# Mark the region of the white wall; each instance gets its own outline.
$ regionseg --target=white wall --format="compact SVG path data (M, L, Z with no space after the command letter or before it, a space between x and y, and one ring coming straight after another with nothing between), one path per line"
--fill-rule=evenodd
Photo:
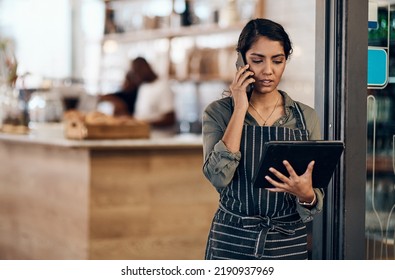
M16 52L20 65L19 74L28 71L49 78L62 78L73 77L82 78L89 84L96 85L100 63L100 40L103 23L102 0L0 0L0 37L10 35L15 39L17 48ZM288 63L280 88L288 92L292 97L313 107L314 103L315 47L315 0L265 0L265 16L282 24L289 34L294 45L294 53ZM72 19L77 20L74 24L76 35L73 43L72 34ZM96 92L94 86L91 91ZM75 49L73 57L73 44ZM78 4L80 9L75 9Z
M15 40L16 50L16 55L19 62L19 75L28 72L50 78L58 78L69 77L71 74L71 23L70 8L69 4L70 0L0 0L0 37L7 37Z

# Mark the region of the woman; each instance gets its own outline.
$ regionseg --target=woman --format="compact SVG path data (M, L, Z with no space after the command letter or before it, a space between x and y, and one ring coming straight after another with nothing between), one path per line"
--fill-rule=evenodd
M281 25L266 19L257 19L249 21L240 34L237 49L246 62L245 66L238 69L229 88L231 96L215 101L208 106L203 115L203 144L205 161L202 171L219 193L220 197L219 208L214 217L207 244L206 259L307 259L307 232L304 222L310 221L313 215L321 211L323 204L323 190L313 188L312 181L313 161L309 164L304 174L297 175L287 161L283 162L290 176L286 176L271 168L271 173L282 181L280 182L267 178L276 187L272 189L252 187L251 181L254 171L250 166L257 166L260 157L263 142L271 140L320 140L319 118L313 109L299 102L294 101L284 92L277 89L292 49L291 41ZM246 89L252 84L252 91L247 94Z
M130 115L134 115L136 99L137 99L137 94L139 85L134 74L132 70L129 70L126 74L123 82L121 90L111 94L104 95L99 98L99 102L110 102L113 107L113 115L117 116Z
M155 127L169 127L175 125L176 118L174 104L174 96L169 83L166 79L162 79L158 77L147 60L141 57L137 57L132 62L132 67L133 71L137 77L137 80L140 86L139 86L134 115L135 118L146 121Z
M114 108L113 115L130 115L138 119L145 121L155 128L173 129L176 119L174 103L174 95L171 89L170 85L166 79L162 79L156 74L151 66L145 58L141 57L137 57L131 61L130 68L125 76L121 91L111 94L103 95L98 102L110 102Z

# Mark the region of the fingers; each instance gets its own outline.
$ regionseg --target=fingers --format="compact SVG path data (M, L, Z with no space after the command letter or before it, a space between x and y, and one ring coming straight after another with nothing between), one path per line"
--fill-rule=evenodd
M268 170L280 180L285 183L288 183L289 182L289 178L274 168L270 167L272 168L268 168L270 169Z
M234 82L237 83L238 83L239 80L240 82L240 77L248 71L246 71L249 67L249 65L244 65L246 66L241 67L238 69L234 78Z
M288 172L290 177L293 177L298 176L293 168L288 161L284 160L283 163L286 168Z
M284 184L275 180L274 180L269 176L265 176L265 179L276 188L268 188L269 191L274 192L284 192L283 188Z
M240 68L239 69L236 74L234 81L238 86L247 86L251 83L255 82L255 79L253 79L254 72L246 70L250 67L249 66L248 64Z
M248 69L249 68L249 64L247 64L237 69L238 73L242 73Z
M290 178L294 178L299 176L295 171L291 165L288 161L284 160L283 163L286 168ZM306 176L308 174L312 174L315 162L316 161L311 161L308 165L306 170L305 172ZM277 173L282 175L280 172L276 171ZM280 179L282 180L283 179L279 177L279 179ZM286 178L289 178L287 177L283 176ZM275 174L276 176L278 175L276 174ZM271 171L270 168L269 170ZM274 168L273 170L275 170Z
M291 165L287 160L284 160L283 163L287 171L288 175L288 176L285 175L274 168L273 167L269 168L269 171L274 175L282 182L288 185L292 184L291 183L291 181L298 181L299 176L295 171ZM306 170L305 174L307 175L312 172L314 164L314 161L310 162Z
M268 182L274 186L274 188L269 188L268 190L272 192L283 192L287 190L287 187L290 183L290 179L280 172L274 168L269 168L269 171L280 180L280 182L271 178L270 176L265 176L265 178Z
M316 161L311 161L308 166L306 170L305 174L311 174L313 171L314 166L315 162Z
M244 86L248 87L247 86L255 82L255 79L251 77L251 78L248 79L244 81L243 85L243 87L245 83L246 85Z
M269 176L265 176L265 178L268 182L274 186L274 188L268 190L272 192L288 192L297 195L303 193L305 193L306 189L311 188L311 182L312 174L315 162L311 161L308 165L304 174L300 176L297 174L291 165L288 161L284 160L283 163L289 175L288 177L274 168L269 168L269 171L279 180L274 180Z

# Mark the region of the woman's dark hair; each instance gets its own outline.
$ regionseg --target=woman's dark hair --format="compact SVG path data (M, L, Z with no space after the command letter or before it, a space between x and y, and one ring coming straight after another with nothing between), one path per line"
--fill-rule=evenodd
M287 33L285 31L283 27L279 24L270 20L260 18L251 20L247 23L240 34L236 50L241 53L245 60L245 54L258 39L263 36L268 38L271 40L280 42L283 46L286 59L291 55L292 51L292 44Z
M158 76L154 71L151 66L144 57L136 57L131 63L131 68L134 74L137 75L136 79L139 79L139 82L151 82L155 81L158 77Z

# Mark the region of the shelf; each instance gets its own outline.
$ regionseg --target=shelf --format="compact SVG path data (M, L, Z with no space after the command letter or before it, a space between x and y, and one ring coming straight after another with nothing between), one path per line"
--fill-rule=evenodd
M233 78L218 76L220 75L195 75L189 77L181 78L174 76L170 76L169 79L171 80L175 80L179 82L190 82L196 83L215 82L231 83Z
M203 18L202 22L197 15L195 24L185 26L180 18L181 14L175 15L174 0L172 14L163 16L156 12L152 13L147 12L152 6L153 1L140 0L141 5L134 7L135 0L117 1L107 1L106 10L106 20L104 28L104 33L100 39L102 50L101 56L102 60L100 78L102 91L108 92L113 86L107 72L120 76L121 71L128 67L126 62L137 55L149 58L150 61L155 61L155 70L159 76L165 77L173 81L196 84L218 82L227 84L231 83L234 75L235 45L240 33L248 21L253 18L260 17L263 12L264 0L250 0L250 16L246 15L245 11L241 12L239 7L215 5L210 7L210 11L206 10L210 19ZM229 9L236 9L240 16L239 19L227 17L225 12L223 19L219 11ZM124 15L128 13L140 15L137 20L133 21ZM143 4L146 8L142 9Z
M376 156L375 167L376 172L383 172L390 173L394 172L393 165L393 160L391 156L386 156L378 155L380 156ZM373 166L373 159L371 155L368 155L366 162L368 171L372 172Z
M146 41L158 39L162 39L180 37L206 35L231 32L240 32L244 26L246 22L240 22L231 26L223 27L216 24L204 25L194 25L186 27L172 28L153 29L145 30L139 30L131 32L106 34L103 38L103 42L110 40L115 41L119 43L129 43L141 41Z

